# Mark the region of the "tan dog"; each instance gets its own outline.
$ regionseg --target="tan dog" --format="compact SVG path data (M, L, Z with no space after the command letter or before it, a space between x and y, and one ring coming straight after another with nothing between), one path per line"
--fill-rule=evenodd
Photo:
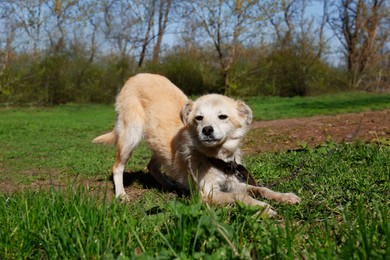
M227 174L224 165L228 166L240 164L241 160L240 142L248 130L252 119L252 110L243 102L234 100L225 96L214 94L205 95L193 102L189 100L179 89L163 76L148 74L138 74L127 81L117 98L116 105L117 120L113 131L93 139L93 143L117 144L117 160L113 167L113 175L116 197L128 199L123 186L123 174L124 168L132 152L144 137L153 154L147 168L159 183L165 187L172 185L171 179L183 188L188 189L192 180L203 201L215 204L232 203L238 201L251 205L257 205L263 207L268 215L272 216L276 214L268 204L252 198L249 194L292 204L300 203L300 198L291 193L280 193L261 187L249 185L237 174Z

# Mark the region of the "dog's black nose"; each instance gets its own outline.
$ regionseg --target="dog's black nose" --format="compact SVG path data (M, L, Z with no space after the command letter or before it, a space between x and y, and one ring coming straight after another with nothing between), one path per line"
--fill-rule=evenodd
M213 127L211 126L206 126L202 129L202 133L207 136L210 136L214 131Z

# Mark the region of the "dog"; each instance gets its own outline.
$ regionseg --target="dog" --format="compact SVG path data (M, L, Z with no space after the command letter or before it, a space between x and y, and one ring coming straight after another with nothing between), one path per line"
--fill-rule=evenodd
M143 73L130 78L121 90L117 97L115 106L116 114L116 122L113 130L94 139L92 143L117 144L117 157L113 169L113 178L116 197L126 201L130 199L125 191L123 183L123 174L125 166L135 148L144 138L153 154L147 167L154 178L165 188L171 188L174 184L188 190L193 183L204 203L217 204L227 204L239 201L245 204L260 206L267 215L273 217L277 213L266 203L253 198L257 196L291 204L300 203L300 198L292 193L279 193L264 187L255 186L251 178L245 177L240 169L245 169L241 164L242 156L240 148L241 141L249 129L252 119L252 110L243 101L237 100L218 94L209 94L202 96L194 101L189 100L185 94L165 77L159 75Z

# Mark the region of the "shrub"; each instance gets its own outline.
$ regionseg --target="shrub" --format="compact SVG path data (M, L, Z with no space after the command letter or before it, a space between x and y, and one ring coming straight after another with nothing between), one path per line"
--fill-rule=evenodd
M87 56L77 50L71 50L63 49L60 51L53 52L49 51L35 56L27 54L17 56L10 65L3 72L0 77L0 102L5 102L15 104L24 104L28 103L36 105L53 105L71 102L83 103L87 102L102 103L111 103L114 101L116 94L130 75L134 73L133 60L127 57L107 56L94 61L89 60Z
M207 63L207 61L197 54L190 53L186 53L185 50L178 50L165 56L160 64L154 64L150 63L145 66L142 70L147 72L156 73L163 75L170 79L173 83L183 90L188 95L197 95L212 92L220 92L221 90L222 81L218 73L216 68Z
M274 49L269 52L258 49L248 48L241 51L241 54L234 66L232 72L232 82L235 95L244 96L257 96L262 95L281 96L285 97L313 95L332 92L343 89L347 86L347 80L343 71L332 67L316 58L314 54L310 54L303 55L293 48L285 49Z

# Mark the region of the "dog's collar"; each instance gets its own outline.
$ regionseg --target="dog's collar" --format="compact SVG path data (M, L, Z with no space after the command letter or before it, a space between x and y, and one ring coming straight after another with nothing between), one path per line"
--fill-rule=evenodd
M251 176L249 172L243 165L239 164L234 160L227 162L223 160L217 158L211 157L207 157L208 161L216 168L220 170L226 174L227 175L233 175L239 180L243 182L247 183L251 185L256 186L257 184L253 177Z

